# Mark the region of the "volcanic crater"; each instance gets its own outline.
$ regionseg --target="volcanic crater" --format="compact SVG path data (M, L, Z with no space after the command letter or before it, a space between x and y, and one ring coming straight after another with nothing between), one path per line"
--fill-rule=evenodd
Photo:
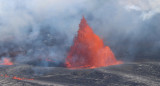
M47 58L45 60L46 63L47 61L49 66L36 65L41 61L43 61L43 59L33 60L29 62L22 64L24 63L15 63L14 60L19 53L21 53L22 52L14 53L14 55L9 55L14 58L3 58L3 60L0 60L0 85L3 86L160 86L160 63L157 61L148 61L142 62L136 61L132 62L128 61L124 62L117 59L112 51L109 46L105 46L100 38L95 34L87 23L87 22L84 17L83 17L79 26L78 34L75 36L73 45L72 45L64 62L62 62L57 65L54 60ZM6 56L3 53L2 57ZM25 55L24 51L23 54Z

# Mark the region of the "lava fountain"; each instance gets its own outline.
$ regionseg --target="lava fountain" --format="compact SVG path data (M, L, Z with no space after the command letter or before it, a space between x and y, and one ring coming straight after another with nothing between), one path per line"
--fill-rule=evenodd
M10 60L9 58L2 58L4 59L0 60L0 65L13 65L13 64Z
M113 52L111 50L109 46L105 46L102 39L100 39L100 37L96 35L87 23L87 22L84 17L83 17L80 24L79 25L78 35L74 38L74 44L72 45L70 50L66 59L66 66L69 68L77 69L78 68L94 68L107 66L114 65L122 64L124 62L120 61L117 61L115 57Z

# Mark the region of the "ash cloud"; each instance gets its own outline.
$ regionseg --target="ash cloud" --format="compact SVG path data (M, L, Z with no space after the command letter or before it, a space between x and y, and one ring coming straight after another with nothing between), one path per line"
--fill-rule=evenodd
M57 63L62 62L65 60L67 52L71 45L74 37L79 27L78 26L83 15L85 16L89 24L93 29L96 34L97 34L104 40L105 44L110 46L117 57L121 59L137 59L141 58L158 59L159 57L158 52L160 49L160 40L158 39L160 30L158 24L160 17L159 12L160 14L160 5L159 7L160 2L157 0L100 0L102 1L96 0L37 0L0 0L0 56L3 57L7 56L9 57L13 57L15 61L21 62L28 61L32 61L32 60L49 58L54 59ZM47 65L47 63L42 63L43 65Z

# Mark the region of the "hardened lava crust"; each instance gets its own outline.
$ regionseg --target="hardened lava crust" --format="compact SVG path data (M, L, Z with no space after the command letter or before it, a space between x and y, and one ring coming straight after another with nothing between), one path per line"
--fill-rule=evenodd
M160 86L160 63L158 62L126 62L126 63L119 65L112 66L106 67L97 68L93 69L70 69L63 67L47 67L35 66L26 64L22 65L17 64L9 66L1 66L0 69L0 86ZM17 79L13 79L14 76L19 77L24 77L28 79L19 80ZM5 77L6 74L9 77Z

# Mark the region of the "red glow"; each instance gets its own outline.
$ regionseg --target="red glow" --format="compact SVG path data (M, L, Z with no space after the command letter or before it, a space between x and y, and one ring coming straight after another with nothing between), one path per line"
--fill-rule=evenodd
M9 77L6 73L5 76L5 77Z
M48 58L47 57L46 61L51 62L55 62L55 61Z
M33 79L22 78L14 76L12 79L19 80L35 80Z
M83 16L83 18L79 26L78 34L74 39L74 44L72 45L70 50L66 59L66 66L69 68L91 68L102 67L106 66L122 64L122 61L117 61L114 55L114 54L109 47L110 46L106 46L103 44L103 40L100 39L99 36L97 36L89 26L87 23L87 22Z
M34 80L34 79L22 78L16 76L12 77L11 77L6 74L5 75L1 74L1 77L10 78L17 80Z
M21 78L14 76L13 79L22 80L24 79L22 78Z
M0 65L13 65L13 64L10 60L9 58L2 58L4 59L0 60Z

